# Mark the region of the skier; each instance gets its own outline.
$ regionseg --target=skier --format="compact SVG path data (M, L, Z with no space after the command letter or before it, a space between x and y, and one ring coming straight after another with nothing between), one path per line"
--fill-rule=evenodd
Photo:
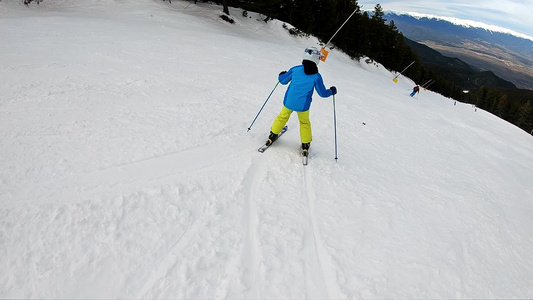
M300 125L300 134L302 153L305 157L310 147L310 143L312 139L311 124L309 120L309 111L312 99L314 88L321 97L326 98L336 94L337 90L335 86L330 87L330 90L325 88L322 77L318 71L318 65L321 55L320 51L315 47L309 47L304 50L302 65L292 67L289 71L282 71L279 75L278 79L281 84L285 85L290 82L284 97L282 110L274 121L266 144L269 145L275 141L285 125L288 121L293 111L297 111Z
M409 95L412 97L417 93L419 93L419 87L417 84L413 89L412 93Z

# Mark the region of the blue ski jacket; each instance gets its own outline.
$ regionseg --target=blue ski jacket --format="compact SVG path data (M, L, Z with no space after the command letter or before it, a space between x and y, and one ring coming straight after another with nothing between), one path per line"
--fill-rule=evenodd
M287 108L294 111L301 112L309 110L311 104L314 88L320 96L324 98L328 97L332 95L332 91L325 88L322 77L317 71L313 74L307 75L304 69L304 65L300 65L292 68L287 72L279 75L278 79L281 84L285 85L291 82L285 94L283 105Z

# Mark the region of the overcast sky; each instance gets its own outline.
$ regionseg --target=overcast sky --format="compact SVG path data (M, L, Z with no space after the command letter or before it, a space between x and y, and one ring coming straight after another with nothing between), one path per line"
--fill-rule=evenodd
M382 7L384 11L405 12L411 12L435 15L435 16L450 17L469 20L497 26L505 28L533 37L533 0L389 0L375 1L359 0L358 3L364 10L373 10L375 5L379 3Z

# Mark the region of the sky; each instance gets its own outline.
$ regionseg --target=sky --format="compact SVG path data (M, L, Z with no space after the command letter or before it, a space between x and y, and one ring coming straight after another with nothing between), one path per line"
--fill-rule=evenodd
M507 29L526 35L533 40L533 0L471 0L467 1L461 0L421 0L399 1L392 0L376 1L359 0L358 3L365 10L372 10L378 2L385 11L404 12L410 12L433 15L433 16L454 18L482 23Z
M408 96L415 83L405 76L396 76L377 63L354 60L333 48L319 69L326 86L336 85L336 97L322 98L314 94L310 114L313 133L308 166L302 166L297 115L290 116L288 131L263 154L256 151L266 140L288 87L277 83L279 72L300 64L304 48L319 45L315 37L293 37L277 19L266 23L256 14L233 10L234 25L221 20L221 7L189 1L99 0L56 0L23 6L19 1L3 2L0 22L0 299L532 299L533 241L533 137L521 129L485 111L424 89L414 97ZM255 124L250 124L265 102Z

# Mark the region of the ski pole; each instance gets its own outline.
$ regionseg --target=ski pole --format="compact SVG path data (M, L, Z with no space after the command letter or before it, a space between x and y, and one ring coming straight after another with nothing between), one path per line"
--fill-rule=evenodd
M270 98L274 91L277 87L279 83L279 81L278 81L275 86L274 88L269 95L265 101L263 105L252 122L249 127L248 130L249 132L251 129L251 128L255 122L261 112Z
M336 114L335 96L334 94L333 97L333 101L334 119L334 131L335 149L335 158L336 162L338 160L337 149L337 137Z

